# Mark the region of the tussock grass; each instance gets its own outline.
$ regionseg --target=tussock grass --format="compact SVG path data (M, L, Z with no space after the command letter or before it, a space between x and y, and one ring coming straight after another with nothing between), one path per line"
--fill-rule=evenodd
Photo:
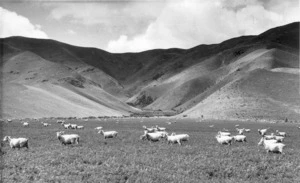
M29 128L23 128L20 122L3 123L4 135L15 137L24 137L29 138L29 149L11 149L7 144L1 147L4 164L0 166L3 171L3 182L134 182L262 182L300 182L300 134L299 129L295 128L295 124L239 123L241 127L250 128L251 132L246 134L248 143L235 143L230 146L218 144L215 138L216 132L226 127L235 135L234 126L238 122L208 122L196 123L191 120L179 121L168 126L165 119L147 119L142 123L137 119L120 120L118 124L113 119L106 121L92 120L88 121L66 120L70 122L85 126L85 130L65 130L53 120L45 120L53 125L44 128L39 122L30 122ZM167 127L169 132L186 133L190 134L190 140L181 146L177 144L169 144L164 140L157 142L139 141L139 136L143 134L143 125L150 126L157 125ZM286 147L283 155L271 153L267 154L263 147L258 147L257 144L260 138L256 129L270 127L271 131L279 130L288 132L288 136L285 140ZM78 145L72 145L64 146L57 140L55 131L63 130L67 133L76 133L80 135L80 141ZM105 139L93 129L97 126L103 126L105 130L115 130L119 132L117 139ZM213 129L208 126L214 124Z

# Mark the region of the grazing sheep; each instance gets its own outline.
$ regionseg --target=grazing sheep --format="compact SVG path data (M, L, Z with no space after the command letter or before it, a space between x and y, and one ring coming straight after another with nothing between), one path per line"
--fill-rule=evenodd
M149 128L148 128L145 126L143 126L144 129L151 133L151 132L155 132L157 129L153 127Z
M281 136L275 136L275 138L277 141L278 142L283 142L285 137Z
M64 123L66 121L62 120L57 120L57 123Z
M266 135L262 136L266 139L264 140L267 140L275 139L275 137L274 133L269 134L271 135Z
M184 141L188 141L189 137L189 135L187 134L181 134L175 135L177 134L173 133L170 135L166 134L166 136L168 143L179 143L177 144L181 145L181 142Z
M28 127L29 125L29 123L27 122L23 122L23 127Z
M12 148L16 148L21 149L19 148L26 147L27 149L29 148L28 145L28 139L26 138L12 138L9 136L5 136L3 140L5 142L9 142L10 147Z
M281 143L277 143L277 140L273 139L274 140L266 140L263 136L258 144L259 145L263 144L265 148L267 151L267 153L272 152L277 152L283 154L283 151L282 153L284 146L285 148L285 144Z
M244 131L248 133L252 130L249 129L245 129Z
M219 130L218 135L223 136L230 136L232 134L229 132L224 132L220 131Z
M77 126L77 129L84 129L84 126Z
M156 127L155 127L157 131L165 131L167 129L164 127L159 127L157 124Z
M238 123L236 126L235 124L235 127L239 127Z
M77 129L77 124L71 124L71 129Z
M243 134L245 130L245 128L239 129L240 128L236 128L236 129L238 133L238 134L243 135Z
M146 131L144 135L145 137L144 138L148 140L153 142L158 141L162 138L162 134L154 132L152 133L148 133L148 131Z
M245 135L236 135L234 136L233 137L234 141L237 142L247 142L246 137Z
M259 134L262 136L264 136L269 128L265 128L267 129L258 129Z
M212 128L215 126L213 125L208 126L211 128Z
M100 126L93 129L95 129L96 130L100 130L104 128Z
M222 144L226 144L231 145L233 140L233 137L229 136L223 136L219 134L216 136L216 138L218 142L218 143Z
M117 137L118 132L116 131L109 131L103 132L105 131L101 130L97 133L99 133L103 135L105 139L108 138L112 138Z
M61 123L63 124L61 125L63 125L65 129L67 129L71 128L71 124L70 123L66 124Z
M280 132L277 130L276 129L276 133L280 136L286 137L286 132Z
M50 124L48 123L42 123L44 127L50 126Z
M10 122L8 123L12 122L12 119L7 119L7 122Z
M69 144L76 144L74 143L78 144L79 142L79 140L80 136L76 134L64 134L64 131L59 131L61 132L55 132L57 133L57 137L60 142L64 145Z

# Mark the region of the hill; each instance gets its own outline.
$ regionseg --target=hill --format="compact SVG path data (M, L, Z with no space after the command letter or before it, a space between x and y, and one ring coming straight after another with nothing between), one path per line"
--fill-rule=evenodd
M219 44L207 45L200 45L190 49L160 49L134 53L113 54L94 48L86 48L73 46L53 40L49 40L15 37L0 39L2 62L1 66L3 77L3 91L2 112L4 117L90 116L119 116L139 113L143 111L154 111L171 112L180 116L226 119L284 119L288 117L294 119L300 117L299 76L299 21L283 26L274 28L256 36L244 36L228 40Z

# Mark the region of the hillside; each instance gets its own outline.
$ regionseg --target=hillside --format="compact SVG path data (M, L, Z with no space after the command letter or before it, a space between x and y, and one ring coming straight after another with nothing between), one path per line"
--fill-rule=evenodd
M3 96L2 105L2 117L39 117L62 116L115 116L128 115L146 110L151 111L172 111L180 116L226 119L284 119L288 117L294 119L300 118L299 71L299 22L290 24L271 29L257 36L244 36L228 40L219 44L207 45L200 45L190 49L160 49L134 53L113 54L94 48L86 48L73 46L53 40L35 39L20 37L13 37L0 39L1 47L2 92Z

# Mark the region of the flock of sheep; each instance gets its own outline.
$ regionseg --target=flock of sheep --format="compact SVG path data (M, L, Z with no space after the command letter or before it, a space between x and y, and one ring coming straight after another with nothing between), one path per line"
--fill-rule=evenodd
M273 132L269 135L266 134L269 128L265 128L267 129L258 129L258 132L262 137L259 142L258 145L263 145L268 153L271 152L279 153L283 154L283 149L286 145L282 143L284 139L286 136L286 132L280 132L276 129L276 134L275 136ZM236 128L238 134L234 136L231 136L231 133L226 130L221 131L220 130L216 136L217 141L221 144L226 144L231 145L233 141L234 142L246 142L246 137L243 132L250 132L250 129L241 128L243 129Z
M189 134L181 134L171 133L171 135L167 132L165 127L160 127L157 125L154 127L147 128L146 126L143 126L144 134L140 136L140 140L147 140L153 142L159 141L164 138L169 143L177 143L180 145L185 141L189 140ZM280 132L276 129L276 135L273 133L267 135L268 128L264 129L258 129L258 133L262 136L258 144L259 145L263 145L267 152L277 152L282 154L285 146L282 142L286 136L286 132ZM231 136L231 133L226 129L219 131L215 137L218 143L230 145L234 142L247 142L246 135L243 133L248 133L252 130L243 128L236 128L240 125L235 125L238 135ZM63 145L72 144L78 144L80 137L78 134L67 134L63 131L58 131L60 132L56 132L57 138ZM4 142L8 142L11 148L20 148L25 147L28 149L29 147L27 138L12 138L9 136L5 136L3 140ZM103 127L100 126L93 129L98 130L99 134L103 135L105 139L117 137L118 133L117 131L103 131ZM66 129L84 129L84 126L80 126L76 124L66 124L64 120L57 120L57 123L59 123ZM30 123L26 122L22 122L24 127L28 127ZM45 127L50 126L49 123L40 122ZM210 125L209 127L214 127L214 125Z

